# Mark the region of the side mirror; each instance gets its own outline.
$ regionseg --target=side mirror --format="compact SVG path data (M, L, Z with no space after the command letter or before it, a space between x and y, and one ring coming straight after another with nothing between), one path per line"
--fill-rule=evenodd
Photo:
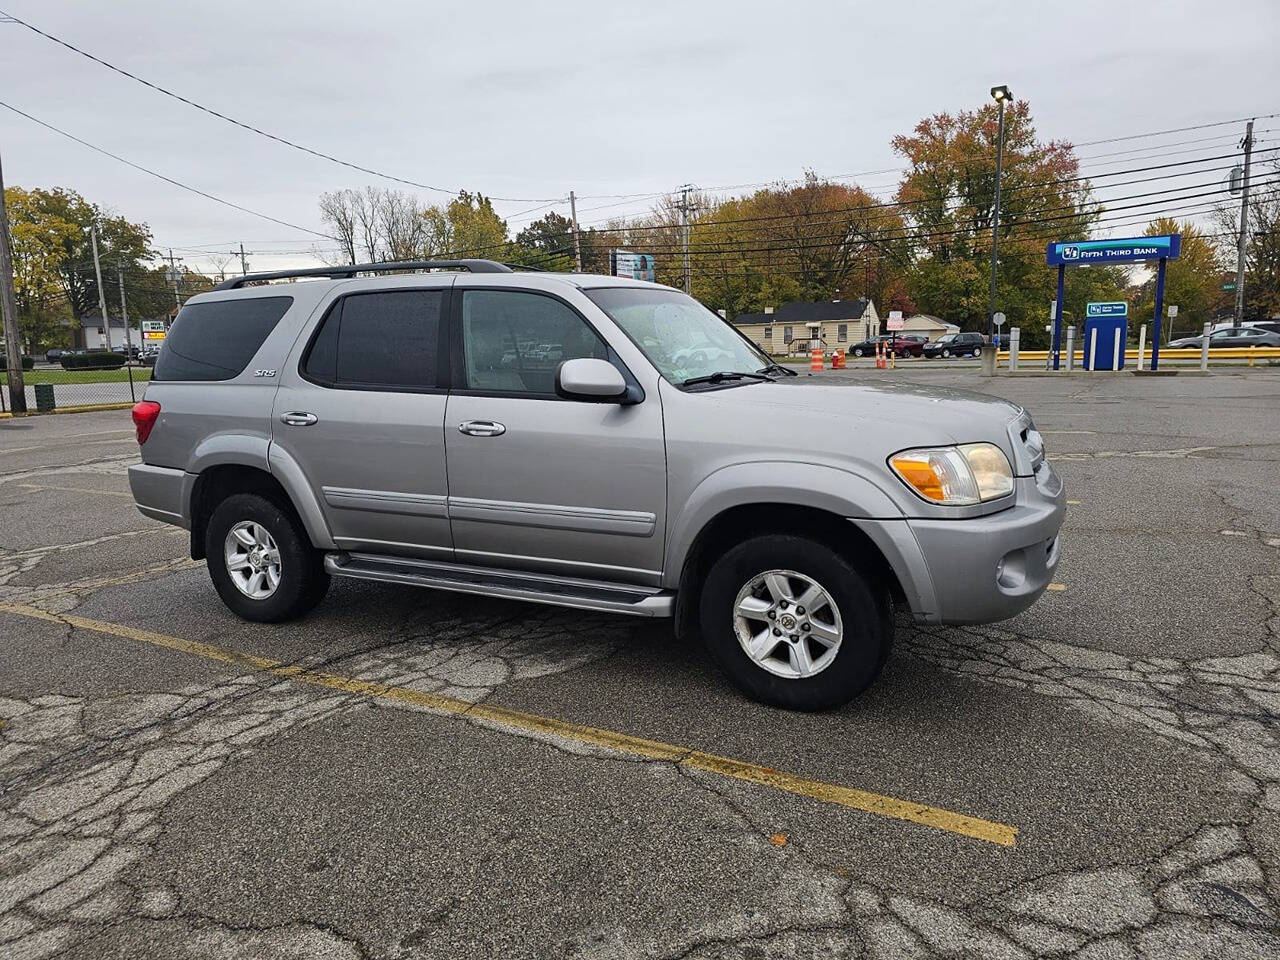
M568 399L592 402L626 402L628 398L627 384L621 373L609 361L592 358L578 358L564 361L558 366L555 383L555 389L558 396Z

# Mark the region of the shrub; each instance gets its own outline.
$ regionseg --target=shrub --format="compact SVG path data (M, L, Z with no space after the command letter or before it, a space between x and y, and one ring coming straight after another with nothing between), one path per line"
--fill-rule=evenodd
M33 356L22 356L21 361L21 366L22 370L31 370L34 368L35 360ZM7 357L4 353L0 353L0 371L7 371Z
M123 354L105 350L91 350L82 354L70 354L62 356L60 363L63 368L68 370L101 369L118 369L126 363L127 357Z

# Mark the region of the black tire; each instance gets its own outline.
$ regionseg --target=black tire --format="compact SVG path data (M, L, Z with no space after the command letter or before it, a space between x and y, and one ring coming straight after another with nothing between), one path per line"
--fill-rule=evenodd
M944 348L941 352L942 358L951 358L951 352L949 348Z
M862 573L830 547L806 537L787 534L769 534L750 539L729 550L713 565L702 587L699 612L702 635L712 656L741 691L754 700L784 709L815 711L842 706L866 689L878 676L891 644L893 624L887 591L878 591ZM770 672L752 660L743 648L734 627L734 605L740 590L763 572L780 569L791 570L811 578L823 587L839 611L844 633L834 658L822 671L805 678L787 678Z
M853 352L855 357L863 357L863 350L860 348L855 348Z
M981 348L975 348L972 352L971 356L974 358L979 358L981 355Z
M323 567L322 553L314 548L300 522L292 512L257 494L241 493L227 497L214 510L206 527L205 538L207 565L215 588L226 606L242 619L256 622L277 623L297 618L311 610L325 597L329 584L329 578ZM233 581L226 565L224 543L231 529L244 520L264 526L274 541L280 555L280 580L274 592L264 599L255 599L242 592Z

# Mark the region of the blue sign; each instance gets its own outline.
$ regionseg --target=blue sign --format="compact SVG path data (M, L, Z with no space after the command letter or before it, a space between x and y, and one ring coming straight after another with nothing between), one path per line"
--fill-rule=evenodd
M1047 248L1047 265L1052 266L1079 266L1095 264L1111 264L1144 261L1163 258L1176 259L1180 256L1180 234L1160 236L1107 240L1084 241L1072 243L1050 242Z
M1128 317L1128 306L1127 302L1089 302L1087 306L1086 318L1106 317Z

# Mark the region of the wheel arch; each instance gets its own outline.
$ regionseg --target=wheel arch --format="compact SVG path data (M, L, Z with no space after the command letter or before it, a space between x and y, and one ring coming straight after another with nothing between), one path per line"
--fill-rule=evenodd
M696 622L700 586L715 559L741 541L766 532L794 532L825 544L877 582L899 603L908 597L897 572L880 547L850 518L880 516L901 517L901 511L877 488L862 477L820 466L818 470L838 475L846 488L838 495L810 488L777 486L776 479L770 485L736 488L739 495L692 499L673 529L666 566L667 585L676 588L676 635L689 635ZM860 501L849 493L865 484Z

